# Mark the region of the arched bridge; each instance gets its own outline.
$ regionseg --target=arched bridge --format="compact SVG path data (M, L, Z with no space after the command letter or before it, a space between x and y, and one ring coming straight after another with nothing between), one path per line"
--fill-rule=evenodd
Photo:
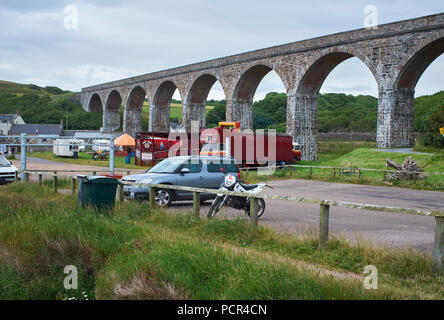
M183 101L182 121L184 126L189 129L192 120L201 121L201 127L205 127L205 104L209 92L215 82L219 81L225 92L227 104L226 117L228 121L240 121L243 128L253 128L253 96L263 77L272 70L278 74L285 86L287 94L287 133L304 146L303 158L307 160L317 160L317 135L318 93L324 81L333 69L348 58L357 57L368 67L377 82L379 93L377 145L382 148L414 145L414 93L417 82L426 69L444 50L444 13L383 25L375 29L361 29L259 50L106 83L82 89L80 99L84 109L91 112L103 111L103 129L109 131L117 130L120 126L120 105L124 106L123 130L132 135L142 130L142 107L145 97L150 102L149 131L168 132L170 127L170 101L177 88Z

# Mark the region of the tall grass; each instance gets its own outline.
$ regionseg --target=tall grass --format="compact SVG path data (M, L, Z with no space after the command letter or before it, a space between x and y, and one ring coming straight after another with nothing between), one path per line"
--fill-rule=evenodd
M339 239L333 239L325 250L320 250L315 236L298 237L276 233L266 228L255 229L244 220L214 220L198 219L189 215L171 215L162 210L150 210L145 203L118 203L113 214L98 214L92 209L82 209L78 207L75 197L52 194L50 188L33 185L14 184L0 190L0 299L60 299L74 296L82 299L81 292L86 292L89 298L112 299L394 299L443 298L444 279L433 276L431 258L410 250L398 250L372 247L360 244L353 246ZM367 264L376 265L380 271L380 289L376 291L364 290L361 272ZM79 271L79 290L74 292L63 289L64 269L68 265L75 265Z

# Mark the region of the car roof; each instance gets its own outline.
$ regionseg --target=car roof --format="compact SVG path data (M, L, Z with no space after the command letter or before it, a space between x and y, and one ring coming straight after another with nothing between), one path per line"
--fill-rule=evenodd
M209 160L216 161L220 160L225 161L231 161L229 162L235 161L235 159L230 157L211 156L207 155L197 155L193 156L184 156L172 157L172 159L185 160L199 159L200 160Z

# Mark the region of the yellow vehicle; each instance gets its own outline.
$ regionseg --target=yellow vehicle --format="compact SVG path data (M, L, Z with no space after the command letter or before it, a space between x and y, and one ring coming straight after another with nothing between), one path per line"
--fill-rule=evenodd
M440 131L441 135L443 135L444 137L444 127L439 129L441 130Z
M233 130L237 129L240 130L240 122L220 122L219 124L219 128L222 129L229 129Z

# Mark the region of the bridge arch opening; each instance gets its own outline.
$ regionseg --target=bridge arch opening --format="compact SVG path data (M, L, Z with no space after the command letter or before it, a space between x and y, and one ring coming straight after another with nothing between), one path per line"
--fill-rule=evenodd
M198 77L193 83L183 105L182 122L187 131L190 131L191 121L200 121L200 128L207 128L207 111L208 113L208 124L212 127L217 126L218 122L225 121L225 94L220 83L214 75L209 74L205 74ZM224 114L222 119L220 118L221 110L222 109Z
M395 89L398 94L395 106L395 115L400 115L402 120L404 120L403 126L399 125L402 129L399 135L401 139L400 143L406 143L410 146L414 145L416 141L416 133L421 133L424 137L424 143L434 145L439 144L439 131L444 122L444 104L440 103L444 95L442 83L442 72L444 64L444 37L430 42L418 50L403 66L399 74L395 85ZM420 97L428 95L433 97Z
M101 100L99 95L97 94L93 94L89 102L89 111L92 112L102 112L103 110L103 108Z
M259 86L267 76L271 74L271 78L275 79L279 78L281 83L283 83L282 78L279 77L276 71L268 65L259 64L250 68L243 73L236 85L231 99L228 101L227 108L227 120L232 121L240 121L243 129L263 128L261 123L255 126L254 122L255 116L254 117L253 107L255 96Z
M124 120L123 131L128 134L134 137L139 132L143 131L143 107L146 100L147 92L140 86L135 86L130 92L128 96L127 106L126 106L124 114Z
M366 63L364 57L358 56L351 52L345 52L335 51L322 56L313 62L302 77L296 89L296 94L288 99L290 106L287 119L287 130L303 148L303 160L318 161L318 131L331 134L326 136L340 140L346 137L372 137L376 131L377 121L378 99L373 95L376 95L378 86L374 69ZM369 131L370 135L351 135L350 131L357 132Z
M175 83L169 80L160 84L156 91L151 106L150 104L149 127L149 131L162 132L169 132L171 129L171 118L176 121L180 121L182 109L181 102L181 95ZM173 108L171 108L172 102L174 103Z
M103 127L105 132L114 132L121 129L122 117L122 98L120 94L117 90L113 90L108 96L105 105L103 123Z

